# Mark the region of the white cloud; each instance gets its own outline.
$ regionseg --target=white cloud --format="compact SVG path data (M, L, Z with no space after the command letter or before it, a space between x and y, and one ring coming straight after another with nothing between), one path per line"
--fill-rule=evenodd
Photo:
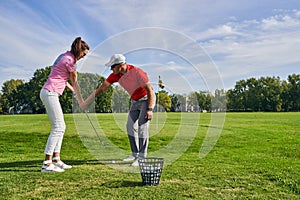
M234 27L229 24L223 24L225 25L221 25L215 28L211 28L206 31L203 32L199 34L198 39L199 40L205 40L213 38L213 39L217 38L221 38L231 36L229 37L233 36L242 35L236 29L235 31L235 27Z
M0 60L2 61L0 65L1 79L0 84L1 86L6 80L15 79L22 79L27 81L32 77L35 70L39 68L43 68L52 64L58 54L63 52L69 49L73 38L71 38L65 34L58 31L65 28L61 24L57 24L57 27L51 26L51 22L45 20L38 11L33 9L21 1L14 1L13 8L0 6L0 20L1 26L0 35L1 39L0 47L2 50L0 53Z
M289 72L294 69L295 63L300 64L298 53L300 45L299 37L300 33L300 9L298 3L288 2L283 10L281 1L264 1L254 0L241 3L237 0L210 2L210 0L191 0L187 1L177 0L169 0L163 1L159 0L147 1L131 0L123 1L113 0L109 1L103 0L69 1L52 1L40 3L30 3L16 0L13 4L3 2L0 6L0 36L2 40L0 48L6 50L0 52L0 81L0 85L7 79L19 77L26 79L30 78L29 74L38 68L50 65L58 54L69 49L71 43L75 36L80 35L87 38L92 50L111 37L132 29L147 27L157 27L177 31L200 43L217 64L224 79L230 88L234 82L242 77L260 74L283 73L279 68L284 68ZM85 70L99 72L107 68L101 68L113 51L122 50L122 45L133 45L150 37L154 40L162 36L149 34L142 36L137 35L110 46L103 52L95 52L82 62ZM160 61L176 71L182 65L175 59L167 59ZM161 46L167 48L182 48L186 47L169 44L170 40L166 39ZM92 60L98 68L86 67ZM137 63L148 63L134 58ZM193 53L192 50L185 53ZM16 75L15 71L21 72ZM151 60L149 56L149 64Z
M299 27L300 23L299 19L288 15L280 16L282 15L277 15L266 19L263 19L261 25L263 30L278 30L283 29L285 30L289 28L294 28Z
M293 12L285 15L278 15L259 20L254 20L239 22L230 22L231 29L221 29L226 25L221 25L208 31L216 34L207 34L207 32L198 35L199 39L208 38L208 39L201 42L202 45L212 57L218 66L222 75L222 77L228 81L230 78L237 81L237 77L243 78L248 76L262 76L267 73L269 75L280 76L285 69L289 74L293 72L295 63L300 63L300 59L299 55L300 49L300 19L298 15ZM231 87L234 82L232 80Z

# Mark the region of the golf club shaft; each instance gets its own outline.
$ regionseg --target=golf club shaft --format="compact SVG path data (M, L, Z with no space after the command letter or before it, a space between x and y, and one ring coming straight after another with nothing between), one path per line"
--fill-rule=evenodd
M96 129L89 116L87 112L85 110L85 113L91 125L94 130L94 131L96 134L100 143L104 146L104 144L101 140L99 135Z

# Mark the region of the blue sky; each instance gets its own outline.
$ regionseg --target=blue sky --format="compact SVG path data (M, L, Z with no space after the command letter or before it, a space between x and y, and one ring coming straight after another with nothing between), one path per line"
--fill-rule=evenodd
M22 79L27 81L32 77L35 70L51 65L58 54L70 49L70 45L76 36L81 36L91 47L90 54L83 60L78 63L78 71L83 72L93 72L107 76L109 72L104 65L112 53L124 53L127 57L127 62L140 66L148 72L151 81L156 82L157 76L161 75L169 90L175 92L186 92L190 90L225 89L233 88L237 81L251 77L272 76L278 76L282 79L287 79L288 74L299 73L300 61L300 0L254 0L250 1L240 0L133 0L118 1L114 0L87 0L83 1L59 0L46 1L34 0L21 1L15 0L5 0L0 2L1 46L0 59L0 85L11 79ZM192 41L193 46L185 44Z

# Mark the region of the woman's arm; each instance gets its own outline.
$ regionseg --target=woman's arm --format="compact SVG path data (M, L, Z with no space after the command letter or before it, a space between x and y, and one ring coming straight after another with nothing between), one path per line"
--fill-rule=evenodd
M72 87L73 86L68 83L70 82L67 82L66 87L67 89L74 93L74 88Z
M78 74L77 76L77 71L72 72L70 74L70 78L72 83L72 87L68 82L67 85L68 88L68 84L70 88L71 86L71 89L69 88L76 96L77 100L79 104L80 105L83 101L83 99L80 92L80 88L77 80Z

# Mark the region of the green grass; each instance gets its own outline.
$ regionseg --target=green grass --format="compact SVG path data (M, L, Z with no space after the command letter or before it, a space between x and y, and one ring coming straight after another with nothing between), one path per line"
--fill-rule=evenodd
M210 122L210 114L204 112L200 117L200 123L196 136L187 151L177 160L163 169L161 180L159 186L142 186L140 173L129 173L113 169L97 160L91 155L81 141L75 128L73 115L65 115L67 126L61 154L64 161L73 165L73 168L62 173L41 173L40 168L44 157L43 151L50 129L50 125L47 115L20 115L0 116L0 199L300 199L300 113L226 113L226 120L221 136L212 151L203 159L199 159L199 150L203 141ZM168 113L166 122L160 132L150 138L149 151L155 151L168 145L168 141L172 140L179 124L180 113ZM98 114L97 116L105 132L112 141L121 148L129 151L129 146L126 134L113 123L113 114ZM199 114L191 112L191 116Z

